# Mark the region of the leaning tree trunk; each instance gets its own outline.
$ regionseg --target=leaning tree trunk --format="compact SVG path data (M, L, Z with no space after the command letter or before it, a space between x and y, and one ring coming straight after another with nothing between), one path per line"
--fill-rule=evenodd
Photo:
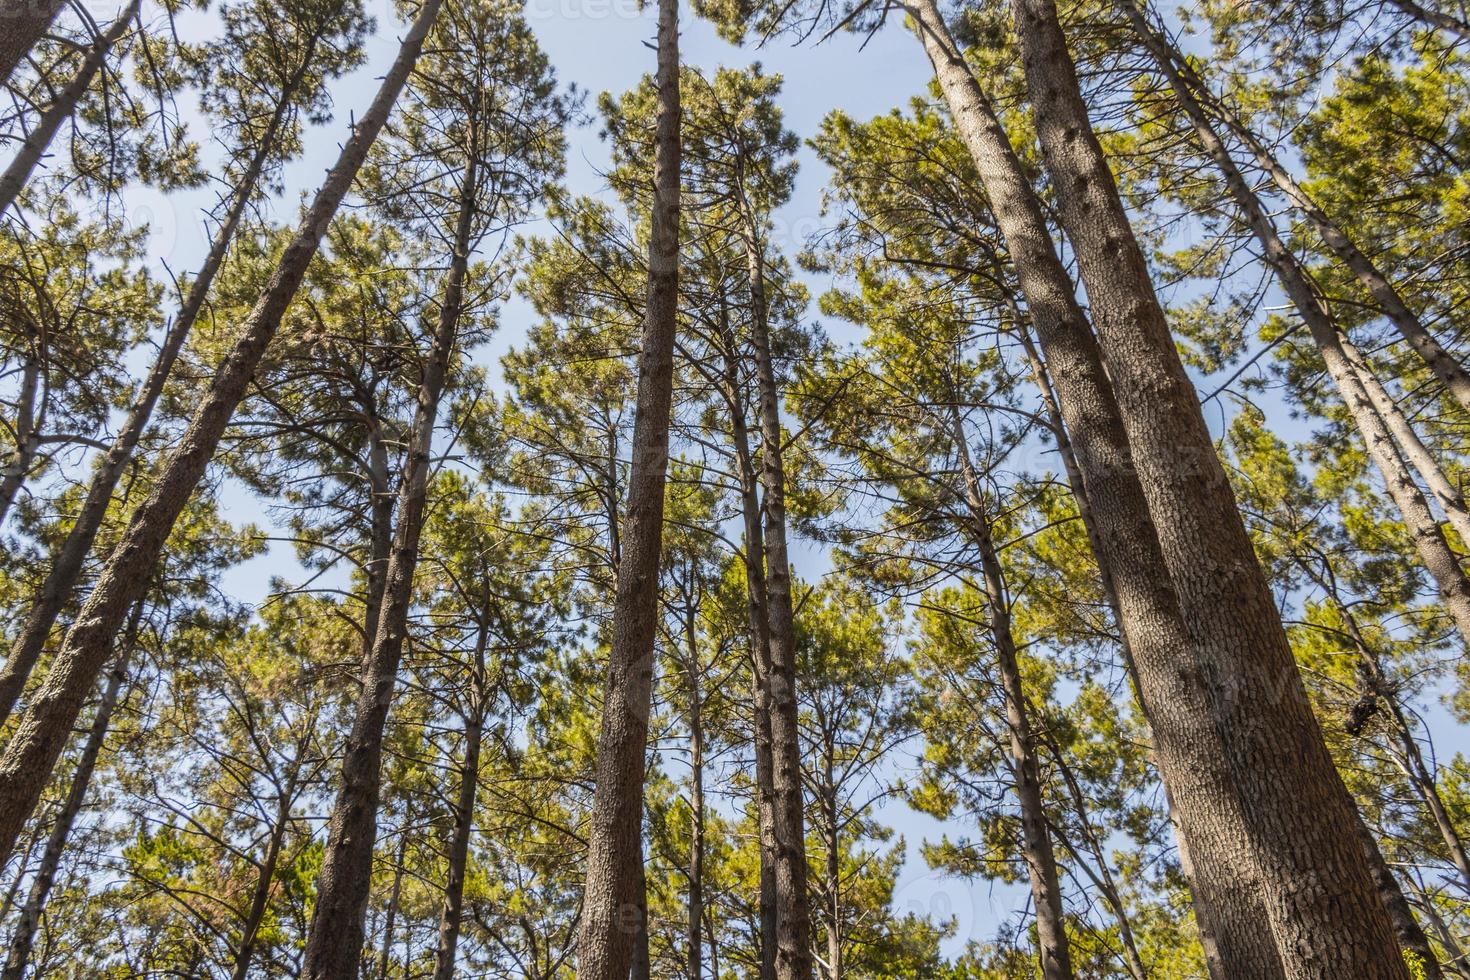
M1020 670L1003 570L993 539L990 518L957 408L950 409L955 450L960 464L963 498L969 513L968 530L979 550L989 617L1010 742L1010 764L1021 815L1022 849L1033 899L1041 974L1044 980L1070 980L1074 975L1066 932L1060 882L1043 799L1039 761Z
M1099 565L1116 592L1123 633L1135 665L1141 703L1153 731L1158 768L1170 795L1191 873L1189 878L1203 937L1214 945L1209 962L1216 980L1243 977L1266 979L1284 976L1267 922L1249 836L1226 759L1222 735L1211 714L1202 675L1192 667L1194 657L1179 603L1132 459L1131 449L1097 343L1076 298L1076 289L1056 253L1037 197L994 111L948 31L934 0L916 0L908 5L960 135L970 153L1006 243L1040 343L1097 528L1095 543Z
M0 980L22 980L26 971L44 910L71 833L86 797L91 778L109 732L112 715L121 698L132 648L136 641L145 606L140 599L135 605L124 643L124 651L111 672L96 709L88 736L61 809L57 814L11 939Z
M1470 374L1454 355L1439 343L1389 280L1340 225L1327 214L1242 119L1218 99L1178 53L1170 45L1166 57L1198 102L1232 131L1290 204L1306 218L1307 223L1377 304L1404 340L1424 362L1463 408L1470 410Z
M13 429L15 445L12 459L3 470L3 477L0 481L0 522L4 521L26 481L39 446L37 401L40 396L45 357L45 343L38 330L33 334L34 346L23 368L17 398L17 409ZM40 399L44 406L45 399L43 395Z
M280 787L276 810L264 854L258 863L256 884L241 932L241 938L230 980L247 980L262 926L264 922L281 855L292 818L292 813L300 778L306 739L298 741L296 757L284 785Z
M578 945L578 976L584 980L626 980L633 958L635 937L623 925L624 910L637 907L640 866L632 867L628 856L640 854L654 644L658 621L658 587L672 395L674 340L677 326L680 168L681 147L678 36L678 0L659 0L657 59L657 114L647 302L640 357L632 455L613 614L611 646L596 763L596 790L590 821L587 872Z
M1052 0L1013 0L1015 23L1042 154L1057 195L1061 220L1075 249L1142 483L1225 745L1262 881L1267 913L1288 977L1407 978L1386 912L1356 844L1354 808L1322 740L1270 591L1177 350L1102 149L1093 130Z
M755 215L742 186L737 186L751 300L751 343L755 361L761 437L761 480L764 493L764 538L769 662L766 696L769 702L776 853L775 877L777 930L776 975L780 980L806 980L812 975L811 922L808 892L796 678L795 631L785 501L785 477L779 400L771 348L762 245ZM743 173L737 173L737 185L743 180Z
M1244 221L1262 247L1263 254L1309 330L1326 367L1420 555L1421 561L1436 583L1442 601L1465 640L1470 643L1470 583L1395 443L1388 425L1376 405L1387 396L1380 388L1378 400L1364 385L1364 373L1350 360L1332 314L1294 253L1283 242L1265 208L1234 161L1174 63L1165 40L1149 25L1134 0L1117 0L1137 34L1148 47L1192 125L1197 138L1220 173Z
M8 719L40 655L60 613L71 596L121 478L135 452L185 342L205 305L213 282L254 193L285 117L289 102L304 73L304 66L283 92L259 144L235 190L225 217L216 231L207 256L165 336L145 380L134 397L122 428L92 474L85 498L0 671L0 725Z
M400 486L396 523L372 652L363 665L360 694L344 757L341 789L333 810L305 954L304 976L312 980L355 980L364 939L364 916L369 896L381 780L383 740L405 642L431 469L433 435L459 325L476 209L477 164L472 156L463 176L450 264L435 331L421 380Z
M1428 8L1412 0L1390 0L1390 2L1410 16L1434 27L1456 35L1463 40L1470 40L1470 23L1441 11Z
M104 65L111 50L122 37L138 14L141 0L131 0L104 33L88 47L76 75L62 88L53 101L42 113L34 128L27 134L19 149L0 179L0 216L4 215L14 204L62 125L72 117L79 103Z
M475 683L474 702L465 721L465 748L454 812L454 822L448 855L448 873L438 932L434 980L454 980L457 947L463 915L464 889L478 787L485 715L488 708L489 693L485 688L485 659L489 630L483 621L478 628L474 654Z
M3 0L3 7L0 11L0 85L8 83L17 68L35 46L45 35L65 4L65 0Z
M239 339L217 371L190 424L163 465L146 500L138 508L62 645L40 690L24 712L0 762L0 864L4 863L35 805L80 710L83 699L110 657L113 638L129 607L140 598L176 520L196 488L306 272L324 234L397 99L443 0L425 0L371 106L362 116L284 253L257 303L240 328Z

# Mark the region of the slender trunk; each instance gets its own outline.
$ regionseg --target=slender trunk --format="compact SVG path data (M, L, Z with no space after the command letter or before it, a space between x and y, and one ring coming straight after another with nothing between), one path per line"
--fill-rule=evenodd
M21 386L18 394L16 420L14 425L15 449L13 459L3 468L3 478L0 482L0 523L3 523L27 478L38 446L35 430L36 424L36 404L42 371L43 353L34 349L23 370Z
M1470 23L1444 12L1426 7L1412 0L1389 0L1392 4L1410 16L1443 31L1456 35L1461 39L1470 40Z
M1411 309L1395 287L1356 243L1315 201L1241 118L1219 100L1172 46L1168 45L1161 62L1166 59L1197 101L1235 135L1292 206L1306 218L1308 224L1332 253L1344 264L1359 284L1375 301L1406 343L1423 361L1464 409L1470 410L1470 372L1433 337L1416 312ZM1155 45L1160 39L1154 31Z
M82 753L72 777L66 797L51 829L47 842L11 939L0 980L23 980L43 913L71 833L86 797L92 776L104 746L114 711L121 698L132 648L135 644L144 609L142 601L137 603L124 641L124 651L111 672L98 704Z
M306 272L323 235L385 121L411 69L442 0L426 0L371 106L362 116L271 277L260 300L241 326L239 339L217 371L190 424L163 465L146 500L140 505L63 643L42 686L20 720L0 762L0 864L7 857L40 794L80 710L83 699L110 657L113 638L129 607L140 598L176 520L198 484Z
M380 612L371 655L363 665L360 695L345 752L340 792L333 810L306 949L304 975L311 980L354 980L364 938L364 915L369 895L380 791L383 738L405 643L428 492L434 431L460 321L476 206L477 161L471 156L462 181L451 259L432 343L424 366L401 481L393 543L385 576Z
M8 83L17 68L35 46L45 35L65 4L65 0L7 0L0 14L0 85Z
M752 456L733 333L729 328L722 295L721 319L725 358L725 382L732 420L732 438L740 492L743 523L743 557L747 591L747 612L751 642L753 726L758 830L760 837L760 894L759 898L761 971L759 980L775 980L776 928L776 862L775 811L768 688L770 669L765 561L758 479Z
M463 914L463 896L478 785L485 713L488 707L489 692L485 688L485 654L490 630L482 624L478 630L474 655L476 676L475 703L466 719L464 756L454 814L454 826L449 852L448 873L438 932L436 963L433 980L454 980L457 946Z
M1010 766L1021 814L1022 849L1034 902L1041 974L1047 980L1070 980L1074 975L1066 933L1060 883L1042 795L1040 768L1023 686L1003 570L994 542L982 488L970 456L967 439L956 408L951 407L953 435L963 483L963 497L970 514L969 529L979 550L990 621L1010 740Z
M1410 888L1415 894L1419 907L1434 931L1436 937L1448 957L1441 967L1461 977L1470 976L1470 954L1463 949L1435 905L1435 898L1424 890L1421 882L1411 874L1407 879Z
M261 927L264 921L280 857L290 825L302 761L300 753L305 751L304 745L299 744L297 757L284 785L279 792L276 811L265 853L259 862L256 884L252 894L251 904L243 924L241 938L231 975L232 980L244 980L248 977Z
M395 940L397 914L401 896L401 889L408 833L406 826L400 834L394 862L394 870L385 917L382 941L376 972L376 980L387 980L391 968L392 952ZM355 980L360 972L360 967L355 960L353 971L348 975ZM354 955L361 956L360 946Z
M934 0L914 0L907 7L933 66L958 132L968 148L1016 268L1098 531L1095 542L1099 565L1111 581L1119 604L1120 623L1136 668L1140 698L1154 735L1158 767L1174 805L1188 856L1196 912L1216 980L1238 977L1266 980L1284 976L1265 915L1252 846L1224 751L1223 734L1209 710L1205 680L1197 668L1176 593L1132 458L1131 449L1096 340L1077 301L1075 287L1057 255L1035 193L993 109L949 33Z
M677 0L659 0L657 58L658 109L647 303L640 358L631 465L614 604L611 646L596 763L596 790L590 822L589 848L578 953L581 980L625 980L633 959L636 922L626 921L637 912L640 867L629 867L628 856L640 853L648 724L658 608L658 587L672 394L673 348L677 325L680 168L680 111Z
M109 53L126 32L138 13L141 0L129 0L128 4L103 34L88 47L76 74L60 91L54 100L42 113L35 127L27 135L16 155L0 177L0 217L11 209L62 125L72 117L80 100L84 97L98 73L104 66Z
M1354 808L1322 740L1273 599L1164 315L1102 149L1093 130L1052 0L1013 0L1014 19L1043 158L1057 194L1059 212L1074 247L1143 486L1223 738L1261 877L1267 913L1288 977L1408 978L1386 913L1355 842Z
M825 869L828 904L827 957L828 976L833 980L842 980L844 974L843 949L840 827L834 775L835 764L830 740L824 753L821 811L823 820L822 833L826 852Z
M208 297L213 282L256 189L288 107L305 71L305 65L282 95L260 143L237 186L227 212L215 234L207 256L167 332L145 380L134 397L122 429L96 467L75 520L42 585L0 671L0 725L10 716L61 612L72 595L118 485L135 452L178 357Z
M393 522L396 498L388 471L387 450L382 432L376 428L369 434L369 477L370 483L368 559L366 563L362 644L363 662L370 660L377 633L394 533Z
M694 608L690 605L685 626L689 660L687 671L690 704L689 715L690 737L690 803L691 813L688 878L688 980L701 980L703 973L704 853L705 802L704 797L704 734L702 712L702 696Z
M795 634L785 502L785 482L779 402L770 342L763 255L756 218L741 186L737 191L741 205L744 243L751 298L751 341L756 368L761 440L761 479L764 492L764 536L770 672L768 690L775 805L777 930L776 973L779 980L807 980L812 973L810 908L808 897L797 702L795 694Z
M1140 38L1148 46L1191 121L1197 137L1220 172L1243 219L1262 246L1263 253L1311 333L1330 375L1414 542L1422 562L1435 581L1442 600L1465 640L1470 641L1470 583L1394 442L1388 426L1363 383L1363 377L1346 355L1341 336L1326 304L1314 288L1305 269L1280 238L1270 218L1175 67L1163 38L1149 26L1134 0L1117 0Z

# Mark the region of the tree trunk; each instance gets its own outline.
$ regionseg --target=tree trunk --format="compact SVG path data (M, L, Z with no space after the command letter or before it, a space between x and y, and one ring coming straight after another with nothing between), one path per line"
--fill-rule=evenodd
M694 612L691 605L685 627L689 660L687 671L688 680L690 741L690 805L691 813L688 878L688 956L687 960L688 980L702 980L703 973L704 853L705 802L704 797L704 737L700 672Z
M1210 712L1203 677L1195 666L1179 603L1132 459L1131 450L1097 343L1076 299L1076 291L1054 248L1036 195L994 111L952 39L934 0L916 0L908 5L960 135L971 154L1010 253L1043 353L1097 527L1098 560L1118 596L1121 626L1136 667L1141 702L1154 734L1158 768L1174 803L1191 870L1190 879L1202 935L1217 954L1210 962L1216 980L1241 977L1263 980L1284 976L1267 922L1250 840L1226 758L1222 735Z
M4 521L25 483L39 445L36 432L37 402L45 356L45 341L39 335L36 339L37 347L33 349L22 370L22 380L18 394L16 420L13 427L16 445L13 459L3 468L3 478L0 482L0 524Z
M160 470L149 495L136 512L73 625L42 686L20 720L0 762L0 864L9 855L46 782L89 689L108 660L114 636L128 608L140 598L177 517L196 488L306 272L323 235L385 121L411 69L442 0L426 0L371 106L362 116L280 260L258 303L242 324L238 341L220 366L191 423Z
M0 980L23 980L43 913L71 833L86 797L92 775L105 743L113 713L121 697L126 677L128 664L144 611L143 603L139 600L129 624L122 654L111 672L96 709L86 742L71 780L66 797L51 829L47 842L11 939Z
M376 980L388 980L392 958L392 951L395 940L397 914L401 897L401 891L408 832L406 827L401 830L394 861L394 870L385 918L381 948L379 952L376 974ZM358 977L361 968L360 964L354 966L350 977L354 980ZM361 956L360 945L355 955Z
M658 588L671 407L674 339L677 328L680 166L681 153L678 36L678 0L659 0L657 59L658 109L647 303L640 359L631 464L613 614L611 647L596 764L596 792L590 820L589 851L578 950L578 976L584 980L626 980L633 959L640 865L630 866L641 851L641 832L654 645L658 622Z
M1408 305L1394 286L1352 239L1312 198L1272 153L1269 147L1231 110L1216 97L1171 46L1167 58L1173 70L1189 88L1195 100L1232 131L1284 196L1307 220L1308 224L1378 305L1406 343L1412 348L1463 408L1470 410L1470 372L1432 336L1418 315Z
M990 623L1010 740L1010 764L1021 815L1022 847L1034 903L1041 975L1046 980L1070 980L1074 975L1067 938L1060 883L1042 795L1041 776L1014 637L1003 568L993 541L989 515L957 408L951 407L952 430L963 483L963 498L969 511L968 531L979 549Z
M1425 980L1441 980L1443 974L1438 960L1422 928L1416 920L1397 879L1384 858L1375 838L1359 814L1357 825L1358 837L1379 894L1389 914L1401 949L1411 952L1418 960Z
M777 922L776 976L781 980L808 980L812 972L811 937L797 705L795 691L795 632L785 504L785 478L779 401L770 342L763 255L757 222L742 185L735 189L740 203L751 300L751 341L756 368L761 440L761 479L764 492L764 544L770 674L767 679L773 775Z
M774 820L775 811L768 688L770 666L765 561L758 480L752 456L739 375L735 339L729 326L722 295L721 313L722 341L726 348L725 382L732 421L732 437L743 514L743 560L747 589L747 611L751 641L753 728L758 829L760 836L760 980L775 980L776 926L776 897L775 870L777 849Z
M485 688L485 652L490 631L483 623L478 629L475 651L476 688L475 703L466 719L464 758L455 808L453 833L449 850L448 873L438 932L436 963L433 980L454 980L457 946L463 914L463 896L478 785L485 713L488 707L489 692Z
M1435 581L1441 598L1464 638L1470 642L1470 585L1428 503L1404 461L1360 374L1348 357L1329 308L1313 286L1305 269L1277 234L1274 224L1233 160L1175 66L1163 38L1152 29L1133 0L1117 0L1140 38L1148 46L1192 124L1197 137L1221 174L1244 221L1262 246L1263 254L1310 331L1328 371L1417 548L1422 562Z
M434 430L460 322L476 207L477 162L471 156L462 181L451 259L432 343L424 367L401 480L393 544L384 581L382 603L371 655L363 665L360 695L344 757L341 789L333 810L305 954L304 976L312 980L354 980L364 939L364 915L369 896L380 790L383 738L406 638L431 468Z
M0 672L0 725L6 721L18 700L62 609L71 597L118 484L141 439L178 356L208 298L208 294L256 188L286 114L287 107L305 71L305 66L283 93L261 141L235 190L225 217L214 235L208 254L163 341L148 374L130 406L124 425L93 473L83 502Z
M1268 916L1288 977L1407 978L1389 921L1355 841L1354 808L1321 738L1271 594L1177 350L1107 163L1091 125L1052 0L1012 0L1016 27L1042 154L1057 194L1060 216L1075 249L1143 487L1221 730L1261 877Z
M1456 35L1460 38L1470 40L1470 23L1441 11L1428 8L1412 0L1389 0L1392 4L1410 16L1443 31Z
M0 11L0 63L0 85L8 83L17 68L35 46L45 35L63 7L65 0L5 0L4 9Z
M266 850L259 863L256 883L252 896L252 901L242 928L241 939L231 975L232 980L247 980L260 930L266 914L280 856L291 821L305 745L303 739L284 786L280 788L275 817L268 840Z
M4 215L15 203L34 170L63 124L72 117L80 100L85 96L98 72L103 68L110 50L125 34L138 13L141 0L129 0L128 4L102 35L97 38L87 50L76 74L60 91L54 100L42 113L34 128L29 132L9 165L0 177L0 216ZM43 6L50 0L42 0Z

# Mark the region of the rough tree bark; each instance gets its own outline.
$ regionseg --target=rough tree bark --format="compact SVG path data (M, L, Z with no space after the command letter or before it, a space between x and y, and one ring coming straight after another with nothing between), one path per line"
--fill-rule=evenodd
M124 642L124 652L111 671L98 703L87 738L64 800L56 816L11 938L0 980L22 980L26 971L44 910L71 833L86 797L92 775L105 743L114 710L121 699L132 649L136 641L144 610L143 601L135 603Z
M443 0L425 0L371 106L361 117L277 265L259 301L240 327L238 340L217 371L190 424L163 465L146 500L138 508L67 635L42 686L20 719L0 761L0 864L9 855L52 770L88 691L109 659L115 634L129 607L140 598L175 521L198 484L306 272L324 234L397 99Z
M462 178L451 258L431 347L423 368L400 486L396 521L372 651L362 668L361 691L345 752L341 789L333 810L305 954L303 976L312 980L355 980L364 937L364 916L369 895L380 791L383 738L406 638L431 468L433 435L460 322L477 202L477 164L472 155Z
M215 232L207 255L162 342L150 370L135 395L121 430L94 470L84 500L14 642L0 674L0 725L10 716L61 611L70 598L105 517L115 491L139 443L181 351L206 302L214 280L255 191L293 96L310 59L308 54L301 69L284 90L260 142L235 189L224 218Z
M1141 701L1153 732L1158 766L1169 792L1191 870L1190 880L1202 933L1214 946L1210 964L1216 980L1245 976L1264 979L1284 976L1267 922L1248 833L1226 761L1222 736L1209 711L1203 679L1194 663L1178 600L1136 472L1115 396L1094 337L1050 237L1038 199L994 111L953 40L934 0L915 0L908 6L958 130L970 153L1010 253L1046 363L1097 528L1098 561L1117 596L1121 626L1136 668Z
M35 46L45 35L65 4L65 0L4 0L3 9L0 9L0 84L8 83L17 68Z
M1437 585L1441 599L1466 641L1470 641L1470 583L1394 440L1389 427L1354 362L1350 360L1330 308L1315 287L1306 269L1281 239L1268 213L1211 125L1210 120L1176 66L1171 46L1153 29L1134 0L1117 0L1139 39L1147 46L1189 120L1198 140L1221 175L1243 221L1261 245L1265 259L1305 323L1331 377L1414 542L1422 562Z
M88 47L76 74L57 94L53 102L47 106L0 178L0 217L12 207L62 125L70 119L98 73L102 69L111 50L125 34L138 14L142 0L132 0L100 36Z
M613 614L612 637L596 763L596 790L589 825L589 850L578 950L578 976L586 980L626 980L632 963L638 922L643 794L655 635L657 630L659 573L672 394L673 350L677 323L680 169L680 124L678 0L659 0L656 85L658 94L648 292L639 365L632 455Z
M1288 977L1407 978L1390 923L1356 842L1354 808L1321 738L1272 597L1150 279L1150 275L1090 120L1052 0L1013 0L1014 19L1043 158L1057 194L1060 217L1075 250L1140 477L1224 742L1259 869L1268 917Z

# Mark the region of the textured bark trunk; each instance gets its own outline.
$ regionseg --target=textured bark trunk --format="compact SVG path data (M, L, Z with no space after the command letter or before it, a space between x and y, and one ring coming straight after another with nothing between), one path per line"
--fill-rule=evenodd
M363 919L369 895L381 780L383 738L406 638L431 468L433 434L458 331L476 209L477 166L472 156L462 180L452 255L434 335L421 380L400 487L396 523L372 653L364 664L360 696L345 752L341 789L333 811L305 955L304 975L311 980L354 980L363 942Z
M0 762L0 864L4 863L46 782L89 689L108 660L116 631L130 606L139 599L176 520L196 488L306 272L326 230L388 116L412 68L442 0L425 0L371 106L362 116L280 260L261 297L241 327L239 339L217 371L190 424L163 465L146 500L139 506L62 645L39 692L23 714Z
M1378 305L1406 343L1412 348L1463 408L1470 410L1470 374L1457 358L1437 341L1393 285L1356 243L1313 199L1274 155L1266 144L1231 110L1215 97L1208 86L1171 47L1169 60L1196 100L1235 135L1292 206L1306 218L1308 224Z
M761 851L759 896L761 969L760 980L775 980L776 921L774 797L767 679L770 673L765 564L758 479L753 460L746 417L747 407L741 393L736 343L728 324L722 296L721 314L722 338L725 348L725 381L732 422L732 438L741 500L748 622L750 633L752 670L753 742L756 770L757 817Z
M1131 456L1131 450L1095 338L1077 302L1073 283L1059 260L1042 215L1040 203L994 111L952 39L934 0L916 0L908 5L960 135L969 150L1006 242L1043 352L1097 528L1098 561L1112 582L1119 605L1121 626L1135 664L1141 700L1154 734L1158 768L1176 808L1198 918L1216 979L1244 977L1264 979L1284 976L1267 922L1249 836L1224 751L1223 736L1209 710L1205 683L1194 659L1176 594Z
M102 69L111 50L126 33L139 12L140 0L129 0L128 4L104 33L89 46L76 74L58 93L55 99L42 113L34 128L29 132L9 165L0 177L0 217L12 207L62 125L70 119L98 73Z
M649 940L649 925L647 895L646 853L643 842L640 836L636 865L636 933L634 939L633 955L629 973L630 980L651 980L652 968Z
M44 581L0 671L0 725L8 719L48 639L60 613L72 595L118 485L140 441L178 357L208 297L213 282L255 191L304 70L300 73L288 85L234 193L223 221L216 230L207 256L166 334L145 380L134 397L121 430L94 470L77 517Z
M1400 948L1411 953L1418 961L1424 980L1441 980L1443 974L1437 957L1406 899L1397 879L1392 872L1370 830L1359 815L1357 823L1358 838L1380 897L1389 913Z
M1308 328L1327 369L1417 548L1422 562L1435 581L1444 604L1465 639L1470 642L1470 584L1424 496L1404 460L1359 371L1349 358L1331 313L1293 252L1287 248L1262 204L1235 163L1176 66L1170 48L1162 36L1152 29L1134 0L1117 0L1139 37L1150 50L1206 152L1219 171L1245 223L1261 245L1264 257Z
M763 254L756 219L741 186L736 190L741 207L751 302L751 341L756 368L761 440L761 479L764 492L764 537L770 671L766 688L769 701L776 852L777 951L775 968L778 980L808 980L812 972L811 937L797 705L795 691L795 638L785 503L785 482L779 400L770 343Z
M1110 368L1135 462L1216 714L1261 875L1268 916L1288 977L1407 978L1407 970L1395 946L1391 925L1356 844L1354 808L1321 738L1269 589L1153 288L1148 269L1087 114L1070 54L1051 0L1013 0L1016 29L1043 158L1057 194L1060 216L1072 242Z
M114 711L122 695L132 648L135 644L144 609L142 601L136 603L124 642L124 652L111 672L101 696L84 746L61 809L57 814L11 939L0 980L22 980L27 969L42 916L71 833L86 797L92 776L104 746Z
M1045 980L1070 980L1074 975L1066 932L1060 884L1042 793L1040 769L1015 643L1003 568L993 541L990 519L979 478L970 455L967 438L956 408L951 407L952 432L963 484L963 498L969 512L968 530L980 553L981 569L986 588L990 630L996 650L997 672L1001 685L1010 744L1010 765L1021 816L1022 848L1034 904L1041 974Z
M658 109L648 291L641 352L626 517L621 528L621 555L614 603L611 647L596 764L596 791L590 821L587 873L578 946L578 976L586 980L625 980L630 969L636 940L644 784L655 636L658 622L658 587L672 395L673 349L677 326L680 168L681 156L678 35L678 0L659 0L657 58Z
M489 631L483 623L478 628L474 654L476 683L475 702L466 721L464 757L454 812L454 825L449 849L448 872L443 905L439 922L434 980L453 980L458 942L463 915L463 897L478 786L485 714L488 708L489 693L485 688L485 660Z
M66 0L4 0L3 9L0 9L0 85L9 82L16 69L34 47L45 35L63 7Z

